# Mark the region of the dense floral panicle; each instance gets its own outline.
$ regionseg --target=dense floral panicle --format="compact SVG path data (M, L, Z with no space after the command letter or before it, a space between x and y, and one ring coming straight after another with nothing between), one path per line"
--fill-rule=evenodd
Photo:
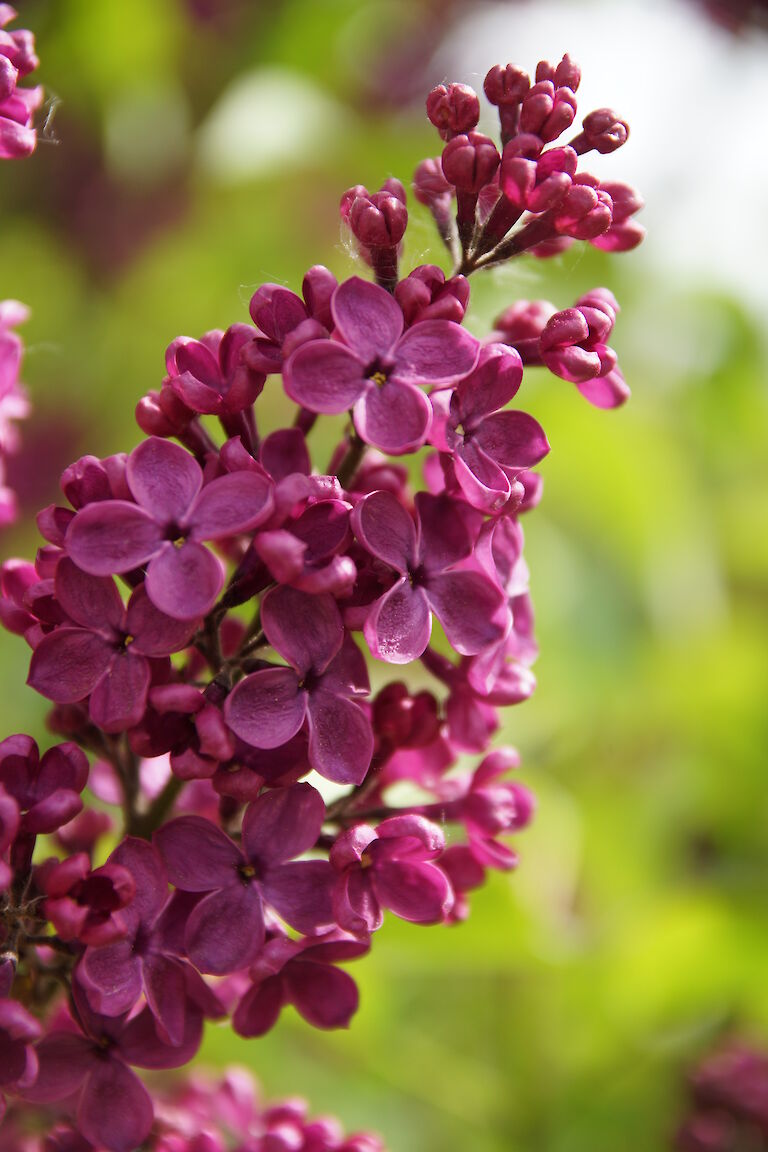
M738 1042L731 1042L707 1057L692 1072L689 1079L690 1106L688 1115L676 1134L675 1147L681 1152L731 1152L740 1147L752 1147L758 1152L768 1146L768 1057L765 1052Z
M35 53L34 36L26 29L9 31L7 26L16 19L17 13L9 4L1 4L0 9L0 160L27 157L34 151L37 141L36 131L33 125L34 113L41 105L43 98L43 88L20 88L17 82L36 69L39 62Z
M8 1095L14 1152L382 1152L369 1134L348 1137L329 1119L310 1120L297 1100L262 1109L237 1074L213 1089L192 1084L154 1101L133 1069L181 1067L197 1052L204 1019L228 1015L244 1037L267 1033L288 1004L317 1028L347 1027L358 1006L357 987L342 965L367 952L386 910L416 924L452 923L468 916L470 894L492 870L510 870L518 862L511 840L533 817L533 799L514 778L518 754L493 745L503 708L531 695L536 647L521 519L542 497L537 466L550 449L543 429L518 405L527 366L546 365L600 407L616 406L628 394L608 342L619 306L606 289L595 289L561 312L544 301L513 304L484 343L465 330L470 273L524 252L547 257L582 238L611 251L627 250L641 239L636 191L578 171L582 154L613 151L626 140L627 125L606 108L591 113L568 143L581 72L568 56L528 73L511 65L490 70L483 86L501 121L501 144L477 131L479 100L464 84L441 85L429 95L428 113L446 144L441 157L418 165L413 193L430 210L452 258L453 272L425 263L399 277L408 212L403 184L391 177L374 193L357 184L342 197L340 214L375 282L311 267L298 294L283 285L263 283L250 298L250 320L171 342L159 387L141 400L136 417L147 438L128 454L80 457L60 478L67 505L43 508L37 523L45 541L32 564L12 559L0 567L0 621L32 648L29 683L55 704L48 725L68 740L41 756L32 738L14 735L0 745L0 1101ZM20 414L18 304L0 305L0 454L8 445L4 416ZM18 98L17 78L35 65L31 39L1 31L12 12L0 3L0 142L7 102ZM298 408L292 425L261 436L255 408L276 375ZM332 450L314 431L319 415L348 415ZM417 661L426 683L387 678L386 665ZM46 1138L26 1133L24 1099L41 1110ZM373 695L361 640L382 664ZM82 805L85 786L109 814ZM434 616L443 632L430 647ZM303 777L323 776L322 793Z

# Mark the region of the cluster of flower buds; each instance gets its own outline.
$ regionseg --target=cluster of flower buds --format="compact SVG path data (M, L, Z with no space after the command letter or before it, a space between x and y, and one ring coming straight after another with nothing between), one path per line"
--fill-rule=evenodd
M7 25L16 19L17 13L9 4L0 3L0 159L10 159L28 156L35 150L37 139L33 118L43 99L43 87L26 88L18 86L18 81L37 69L39 61L35 53L34 36L27 30L6 31Z
M440 234L464 274L526 252L542 257L559 254L579 238L607 251L628 251L641 242L645 230L631 217L643 206L638 194L626 184L603 182L578 169L579 158L592 150L605 155L618 149L628 137L628 125L607 107L595 110L583 119L582 130L565 143L559 142L575 121L581 71L567 54L556 66L544 60L537 65L534 83L523 69L514 65L494 66L484 80L484 92L489 102L498 108L502 151L491 138L477 131L481 105L475 91L463 84L439 85L427 98L427 114L446 143L440 158L422 161L414 176L415 196L432 211ZM453 222L453 197L457 203Z
M367 1132L345 1135L337 1119L327 1116L309 1116L304 1101L296 1097L272 1103L261 1100L253 1080L246 1070L232 1067L218 1082L194 1076L167 1086L154 1097L155 1124L149 1137L141 1146L141 1152L386 1152L379 1137ZM34 1123L30 1124L30 1114L17 1106L10 1108L3 1131L3 1152L100 1152L105 1145L95 1130L89 1138L82 1135L82 1125L75 1127L60 1115L54 1105L41 1105ZM131 1107L141 1107L139 1100L117 1097L109 1099L109 1111L104 1100L95 1106L99 1128L109 1131L114 1118Z
M229 1017L238 1034L255 1038L272 1028L287 1005L317 1028L347 1027L358 1006L357 986L342 965L366 954L386 912L416 924L449 924L468 915L468 896L492 870L516 866L508 835L524 828L534 811L531 795L507 775L519 765L513 749L492 746L501 708L531 695L536 654L521 519L541 498L537 465L550 450L544 431L528 412L508 406L521 389L524 363L545 363L595 396L616 367L605 342L617 308L608 293L583 298L566 324L543 314L542 328L515 346L509 327L483 344L462 326L470 292L466 275L425 264L398 280L398 257L407 219L403 187L391 181L377 194L355 187L342 201L342 211L377 282L309 269L300 296L277 284L260 286L250 302L251 321L170 344L162 386L139 401L136 418L147 437L127 455L82 457L61 476L64 504L43 509L37 523L46 542L32 562L8 560L0 572L0 621L31 648L28 683L54 704L48 724L64 740L41 755L30 736L11 736L0 749L0 1089L39 1108L59 1104L79 1132L72 1147L128 1152L140 1145L176 1152L135 1068L180 1068L196 1055L205 1019ZM473 132L477 99L452 85L430 98L430 114L447 140L441 171L459 193L459 234L476 244L476 203L508 194L491 183L499 163L494 144ZM578 77L572 62L539 67L536 85L488 81L500 104L508 148L538 132L534 168L570 176L542 149L561 129ZM249 1149L372 1149L375 1143L304 1131L301 1118L280 1113L279 1132L241 1145ZM292 426L262 434L256 412L261 393L281 387L297 407ZM312 461L314 424L325 414L349 419L329 462ZM399 458L418 454L424 471L421 491ZM576 211L559 200L535 217L539 224ZM609 197L578 183L610 214Z
M629 396L629 389L617 364L616 352L606 344L614 326L619 306L612 293L605 288L597 288L578 299L574 307L559 311L548 301L517 301L496 319L496 338L517 350L524 365L545 365L553 374L575 384L582 395L597 408L613 408L622 405Z
M731 1044L708 1058L696 1069L690 1079L691 1111L678 1132L675 1146L681 1152L737 1152L741 1149L763 1152L768 1149L768 1054L741 1044Z
M29 411L28 399L19 379L23 350L22 339L11 329L28 319L28 309L16 300L0 301L0 528L16 520L17 511L16 500L13 490L5 485L5 459L18 449L18 435L14 421L26 417Z

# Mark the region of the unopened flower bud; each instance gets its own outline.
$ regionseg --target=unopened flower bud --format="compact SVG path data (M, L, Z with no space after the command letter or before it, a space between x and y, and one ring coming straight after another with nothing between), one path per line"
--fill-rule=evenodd
M444 198L449 200L453 193L453 187L446 179L444 174L440 157L422 160L414 172L413 181L414 195L418 202L426 206L432 207L438 201Z
M629 128L625 121L621 120L612 109L602 108L589 113L583 120L583 130L570 145L581 155L593 149L602 154L609 154L625 144L629 134Z
M500 157L493 140L480 133L473 132L454 137L446 146L442 155L442 167L445 177L458 191L465 192L478 193L482 187L491 181L500 163Z
M407 209L401 200L395 196L385 193L377 193L368 197L359 196L353 202L350 208L348 222L353 234L360 243L369 248L394 248L401 241L406 229L408 218Z
M547 61L540 61L536 69L535 79L537 83L543 80L549 80L557 87L565 87L570 88L572 92L576 92L579 86L581 78L581 70L578 64L566 53L556 66Z
M530 79L528 73L516 65L509 64L505 67L497 65L491 68L485 78L483 88L488 101L494 106L515 105L520 103L530 87Z
M447 85L441 84L433 89L429 94L426 101L427 115L432 124L437 128L442 139L448 141L458 135L472 131L477 126L480 112L478 96L471 87L457 82Z

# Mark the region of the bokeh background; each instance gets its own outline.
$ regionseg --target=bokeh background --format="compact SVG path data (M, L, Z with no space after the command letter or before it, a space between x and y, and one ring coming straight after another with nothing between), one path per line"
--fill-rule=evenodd
M519 838L521 867L476 893L469 922L449 929L421 929L389 919L368 958L354 965L363 1003L349 1033L315 1033L289 1010L266 1040L247 1042L211 1027L200 1061L251 1066L269 1094L300 1094L354 1126L377 1128L396 1152L647 1152L666 1148L685 1107L684 1071L725 1034L768 1040L768 700L768 398L766 386L766 157L760 138L768 38L752 20L760 4L542 0L496 4L378 0L21 0L20 24L36 31L51 113L36 157L0 172L0 293L31 305L25 375L35 410L10 471L27 519L0 539L2 557L35 553L34 510L56 498L58 474L77 455L128 450L140 439L132 417L135 401L163 377L163 352L171 338L246 319L251 291L266 279L297 287L308 264L324 261L340 276L356 271L338 225L337 198L348 185L408 176L439 144L421 109L430 86L450 78L479 85L490 64L574 55L584 67L580 109L609 104L629 119L633 132L625 149L589 168L637 183L647 196L648 243L635 253L610 259L580 244L556 262L522 261L475 283L469 325L480 336L504 307L519 297L548 298L563 308L592 286L610 286L623 305L614 341L634 395L628 408L607 414L587 407L572 387L540 370L528 371L521 398L550 433L544 503L525 526L541 649L536 696L507 715L502 737L517 744L540 807L534 827ZM24 728L44 739L45 702L23 686L28 652L20 638L1 636L0 703L3 734ZM445 261L423 211L413 206L406 264ZM281 404L266 402L265 427L279 423Z

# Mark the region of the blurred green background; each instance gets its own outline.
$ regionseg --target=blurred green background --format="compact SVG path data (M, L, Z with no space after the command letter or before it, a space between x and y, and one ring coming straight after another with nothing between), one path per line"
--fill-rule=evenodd
M766 346L757 293L688 264L689 247L676 252L668 229L666 245L610 259L579 245L556 263L523 262L474 283L469 327L483 335L503 308L519 297L549 298L562 308L595 284L609 285L623 305L614 341L634 397L620 413L598 413L568 385L540 371L529 371L519 399L544 423L551 441L543 504L525 523L541 654L535 698L507 715L503 735L518 746L540 807L534 826L518 838L521 868L474 895L470 920L459 927L426 930L388 920L369 957L353 966L363 1003L349 1033L318 1034L288 1010L269 1038L245 1043L221 1028L211 1028L201 1060L248 1064L270 1095L304 1094L315 1111L337 1112L347 1126L378 1129L394 1152L643 1152L666 1148L684 1105L684 1070L728 1028L768 1038L767 755L768 743L768 487ZM35 407L11 471L28 519L0 540L3 555L33 555L37 542L30 515L57 495L57 475L78 454L129 450L140 438L131 416L137 398L162 379L164 349L171 338L246 319L250 292L266 279L297 287L308 264L324 261L342 276L358 270L340 237L336 203L346 186L409 176L418 160L439 150L436 136L420 110L428 87L443 79L482 80L461 67L461 24L490 6L336 0L188 0L32 0L20 4L20 24L36 31L45 87L58 100L35 158L0 171L0 298L16 296L32 308L24 375ZM45 703L23 685L28 655L23 640L1 636L0 686L4 733L26 728L44 738ZM697 174L664 185L675 155L667 137L638 146L654 158L657 195L698 202ZM529 41L533 6L505 4L510 38L488 46L484 66L518 59L517 31ZM741 49L693 6L669 5L670 20L732 56ZM406 267L427 260L446 264L423 211L413 204ZM635 138L601 170L625 177ZM654 86L645 77L625 113L631 121ZM558 36L533 50L555 58L571 46ZM614 99L596 65L589 80L603 103ZM285 410L278 398L260 420L275 427Z

